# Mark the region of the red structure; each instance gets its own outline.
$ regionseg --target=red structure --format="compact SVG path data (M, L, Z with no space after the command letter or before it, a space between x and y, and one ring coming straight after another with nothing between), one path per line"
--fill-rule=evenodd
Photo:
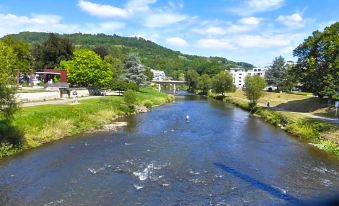
M44 82L46 83L51 79L53 79L56 75L60 76L60 78L59 82L67 83L67 74L66 70L54 69L44 69L44 72L40 72L44 75Z

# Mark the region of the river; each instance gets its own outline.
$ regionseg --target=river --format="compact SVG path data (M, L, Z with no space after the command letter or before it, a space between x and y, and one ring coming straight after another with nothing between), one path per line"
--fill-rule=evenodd
M128 122L128 126L113 132L101 132L68 138L4 159L0 161L0 205L136 205L278 205L293 204L303 201L335 194L339 187L339 159L315 148L303 142L231 105L196 97L178 97L175 103L156 108L152 112L130 116L118 120ZM187 113L190 117L190 122L184 121Z

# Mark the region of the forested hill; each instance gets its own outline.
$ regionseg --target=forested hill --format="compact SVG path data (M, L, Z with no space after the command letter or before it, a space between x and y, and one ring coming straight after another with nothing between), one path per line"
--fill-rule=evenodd
M176 77L189 69L193 69L201 74L206 73L212 75L217 73L222 70L228 69L232 67L242 67L249 68L254 67L250 64L242 62L237 63L221 57L205 57L182 54L181 52L172 50L159 45L151 41L136 37L123 37L115 35L96 34L98 35L76 33L74 34L64 34L59 36L68 38L77 47L93 48L99 46L103 46L109 49L118 48L124 53L135 52L141 57L142 63L151 68L156 69L163 70L170 76ZM36 32L20 32L22 33L10 35L14 37L14 38L22 40L33 45L42 43L48 39L48 33Z

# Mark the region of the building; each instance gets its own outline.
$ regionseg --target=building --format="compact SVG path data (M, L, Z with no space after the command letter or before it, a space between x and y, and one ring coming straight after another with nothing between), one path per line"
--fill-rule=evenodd
M241 88L244 86L245 82L245 77L248 75L258 75L264 78L266 70L267 71L268 68L266 67L257 67L259 68L255 68L248 70L247 70L243 68L232 68L231 67L230 72L233 77L233 83L237 88Z
M164 71L156 70L151 69L151 70L153 74L153 81L162 81L166 79L166 76Z

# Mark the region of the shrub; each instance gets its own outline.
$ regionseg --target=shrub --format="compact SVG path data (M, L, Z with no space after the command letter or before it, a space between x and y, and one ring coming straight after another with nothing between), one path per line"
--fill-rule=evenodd
M146 100L146 102L145 100L143 104L146 108L151 109L153 105L153 104L150 100Z
M126 104L127 104L131 111L131 113L134 109L134 106L137 100L135 91L131 90L127 90L124 94L124 100Z

